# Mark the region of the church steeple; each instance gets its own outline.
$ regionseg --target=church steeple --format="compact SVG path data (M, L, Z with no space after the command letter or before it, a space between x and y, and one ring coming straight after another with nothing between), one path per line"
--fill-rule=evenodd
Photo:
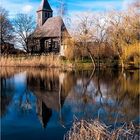
M48 1L49 0L42 0L42 1L37 11L37 21L38 27L42 26L48 18L49 18L53 16L53 10L52 10Z

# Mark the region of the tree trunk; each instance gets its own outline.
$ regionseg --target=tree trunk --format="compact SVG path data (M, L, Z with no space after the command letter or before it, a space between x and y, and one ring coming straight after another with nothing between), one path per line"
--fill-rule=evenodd
M95 71L95 67L94 67L90 76L83 88L82 96L83 94L84 96L87 90L87 88L91 81L94 75Z
M121 65L121 71L123 74L124 70L124 64L123 59L119 53L119 57Z
M93 67L95 68L96 67L95 62L95 61L94 57L93 57L91 52L87 46L87 50L90 57L92 61Z
M121 68L122 74L124 71L124 63L122 58L121 60Z
M26 52L29 53L29 45L28 41L29 40L25 41L25 46L26 44L25 48L26 46Z

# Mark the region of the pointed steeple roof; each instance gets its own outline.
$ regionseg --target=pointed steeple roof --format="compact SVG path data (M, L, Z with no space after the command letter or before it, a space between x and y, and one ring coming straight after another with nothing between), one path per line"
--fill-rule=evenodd
M70 36L67 30L62 18L58 16L59 17L52 17L47 20L41 27L36 29L33 35L35 38L48 37L61 37L62 33L66 33L64 34L69 37Z
M48 1L49 0L42 0L42 1L37 11L47 10L48 11L52 11L52 10Z

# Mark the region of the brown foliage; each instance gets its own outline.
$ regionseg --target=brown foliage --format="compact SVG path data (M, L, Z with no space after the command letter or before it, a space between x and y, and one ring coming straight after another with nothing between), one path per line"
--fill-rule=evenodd
M72 60L77 59L81 56L81 52L79 48L77 48L75 44L75 40L71 39L73 38L70 38L66 39L67 44L66 42L67 46L67 49L65 49L65 56L68 60Z

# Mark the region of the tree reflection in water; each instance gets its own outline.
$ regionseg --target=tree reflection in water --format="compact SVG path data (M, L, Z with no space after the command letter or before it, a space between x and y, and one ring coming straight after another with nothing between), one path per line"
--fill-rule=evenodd
M8 79L10 78L1 77L0 82L0 86L1 100L0 99L1 107L1 111L0 112L2 113L0 113L2 117L5 113L5 109L6 111L8 106L9 105L14 93L15 89L14 85L13 84L13 80Z
M18 107L25 111L26 110L32 110L32 106L33 106L31 94L33 94L36 98L36 113L41 124L45 128L53 114L53 111L59 112L58 120L63 127L66 127L69 116L67 112L71 113L72 117L74 115L78 118L94 119L97 118L110 124L114 124L114 128L117 123L128 122L136 119L139 115L139 71L127 71L123 73L109 69L105 70L101 70L77 71L63 71L56 69L22 69L16 70L16 72L12 69L10 74L10 70L2 69L0 74L1 80L1 97L2 110L1 114L4 115L11 101L12 103L15 91L13 79L14 74L19 72L20 73L26 71L25 86L26 88L22 92L18 98Z

